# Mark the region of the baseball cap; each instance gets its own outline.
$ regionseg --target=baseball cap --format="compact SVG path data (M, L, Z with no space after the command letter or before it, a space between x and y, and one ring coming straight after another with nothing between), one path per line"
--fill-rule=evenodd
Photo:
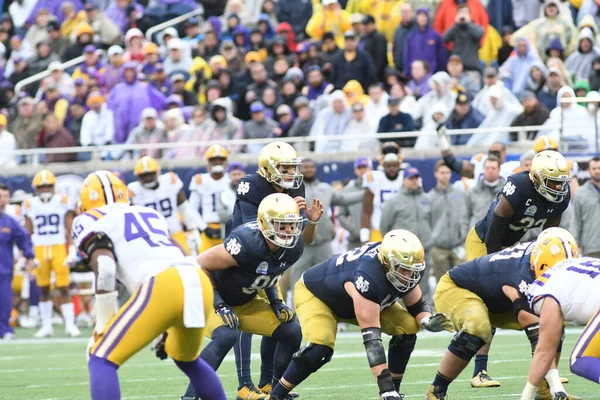
M62 63L59 61L54 61L50 63L48 67L48 70L52 72L53 71L63 71Z
M85 82L86 81L82 78L78 78L74 80L74 84L77 86L80 86L84 84Z
M355 169L361 167L370 167L371 163L370 159L366 157L361 157L357 159L356 159L354 163L354 167Z
M96 47L93 45L86 45L84 48L84 54L88 54L95 53L96 51Z
M326 32L323 34L322 41L328 40L326 39L334 40L335 38L335 37L332 32Z
M183 42L178 38L173 38L169 40L167 47L168 50L182 50L184 46Z
M253 62L261 62L261 58L258 52L254 51L249 51L245 56L245 61L248 65L249 64Z
M448 62L462 62L461 56L454 54L448 58Z
M548 75L554 74L553 73L558 75L562 75L561 71L556 67L550 67L548 71Z
M246 172L246 169L242 163L233 161L235 162L231 162L228 167L227 172L231 172L235 170L239 170L245 172Z
M527 99L533 98L537 98L536 94L532 91L528 90L526 90L522 93L521 97L521 101L523 101Z
M356 38L356 34L353 30L349 29L351 30L347 30L344 34L344 38Z
M93 3L87 3L86 5L85 3L84 9L85 11L89 11L96 10L97 8L97 6Z
M484 71L484 76L487 77L493 77L497 76L498 72L497 72L496 68L492 67L486 67Z
M183 74L179 73L176 73L171 77L171 81L174 82L181 81L185 82L185 78Z
M399 105L400 103L400 99L398 97L391 95L393 96L389 96L388 101L388 105Z
M289 115L292 113L291 109L288 105L284 104L281 104L276 110L276 115Z
M470 104L469 103L469 99L468 95L462 92L457 96L456 103L458 105Z
M332 4L338 3L338 0L322 0L322 5L325 6Z
M114 45L110 47L107 52L109 57L111 57L117 54L121 54L121 56L124 52L123 48L122 47L117 45Z
M52 20L48 22L47 29L49 32L57 30L60 30L60 26L57 21Z
M417 168L413 167L411 167L404 171L404 178L409 179L419 175L420 178L420 173Z
M255 113L264 111L264 107L265 108L262 102L258 101L254 102L253 102L250 107L250 111L251 113Z
M351 24L355 24L356 23L360 24L363 23L363 19L365 18L362 14L358 13L353 13L351 16Z
M293 105L294 109L296 109L307 106L309 105L309 101L307 97L303 96L300 96L294 100Z
M147 119L149 118L156 119L158 115L157 116L157 112L154 108L150 107L148 107L143 109L141 116L142 119Z
M363 24L374 24L376 22L374 17L371 15L366 15L363 20Z

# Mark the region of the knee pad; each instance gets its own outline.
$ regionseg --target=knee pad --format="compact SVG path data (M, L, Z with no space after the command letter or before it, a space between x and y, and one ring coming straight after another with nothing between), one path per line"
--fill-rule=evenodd
M456 356L466 361L470 361L480 349L480 348L484 346L486 342L480 338L472 335L461 330L454 336L448 348L449 351Z
M417 334L413 334L409 335L399 335L393 336L389 343L389 352L412 352L416 344L417 338Z
M283 343L293 348L299 349L302 339L302 333L301 328L299 323L295 321L284 323L280 324L272 334L272 338L276 339L278 342Z
M234 346L237 340L238 335L236 330L230 328L225 326L220 326L213 330L211 337L212 341L216 341L221 346L226 347L230 349Z
M326 346L310 343L309 343L293 355L293 361L299 370L308 375L316 371L331 360L334 352L333 349Z

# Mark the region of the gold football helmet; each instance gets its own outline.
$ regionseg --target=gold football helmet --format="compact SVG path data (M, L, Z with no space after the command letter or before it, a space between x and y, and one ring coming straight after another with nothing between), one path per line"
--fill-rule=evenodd
M407 292L416 286L420 280L421 276L421 272L425 270L425 253L423 245L416 235L406 230L398 229L389 232L385 235L381 243L378 256L386 271L387 278L394 287L402 292Z
M229 154L227 150L222 146L217 144L209 147L206 151L204 155L207 164L207 168L210 173L217 174L223 174L225 171L225 164L227 161Z
M296 189L300 187L303 180L303 176L300 171L300 167L302 162L298 156L296 151L290 144L283 142L273 142L263 147L259 155L258 166L259 168L258 173L271 183L279 186L285 189Z
M535 140L534 144L533 145L533 151L536 153L540 153L541 151L548 150L552 150L557 151L559 150L559 146L557 141L547 136L542 136Z
M42 170L37 172L33 179L32 183L32 187L36 193L42 201L46 202L50 200L54 194L54 190L56 182L56 178L54 174L48 170Z
M566 230L558 227L553 227L545 230L539 235L530 256L530 260L531 268L535 271L536 278L540 276L547 270L551 268L559 262L567 259L580 258L580 251L578 245L573 235Z
M545 150L536 154L533 158L529 175L538 193L547 200L552 202L559 203L568 195L569 182L571 178L569 164L561 154L555 151L549 150Z
M124 183L112 173L104 170L100 170L88 175L84 181L80 190L80 206L81 212L85 212L89 210L110 204L119 203L129 204L128 191Z
M286 194L280 193L275 193L264 198L259 205L258 210L257 221L262 232L265 238L278 246L286 248L291 248L295 246L299 239L302 233L303 223L303 219L300 214L299 208L295 200Z
M134 170L134 174L138 179L138 180L143 187L149 189L156 189L159 184L160 167L157 161L153 158L148 156L144 156L137 161Z

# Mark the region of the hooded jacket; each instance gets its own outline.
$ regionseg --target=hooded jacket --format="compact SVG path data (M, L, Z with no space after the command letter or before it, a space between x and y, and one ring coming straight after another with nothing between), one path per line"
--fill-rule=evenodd
M280 0L275 3L275 11L278 21L286 21L290 24L295 35L304 34L304 29L309 21L313 13L313 6L311 0Z
M428 20L426 28L422 29L415 23L415 27L406 37L404 46L403 63L403 72L410 77L411 66L413 61L418 60L426 61L429 65L431 73L434 73L445 69L447 58L447 51L439 34L431 27L429 14L425 8L419 8L416 13L422 13L426 15Z
M115 143L124 143L130 133L139 123L141 116L142 110L147 107L151 107L158 110L162 109L165 99L164 95L147 83L137 81L137 75L131 83L127 83L124 78L124 74L127 69L132 69L136 72L136 65L131 62L123 63L121 70L122 81L116 85L109 93L107 101L107 107L112 111L114 116L115 132L114 139Z
M586 79L589 77L592 67L593 60L600 55L600 51L596 47L596 41L592 31L590 28L583 28L579 34L577 50L569 55L565 62L565 66L569 72L575 75L575 80ZM584 39L591 41L591 48L585 53L582 51L581 44Z
M275 35L275 30L273 26L270 18L268 14L264 13L261 13L258 18L258 22L265 22L267 25L267 31L263 33L263 37L265 41L271 40Z
M421 188L413 191L402 187L394 196L384 203L381 215L380 229L382 236L394 229L406 229L416 234L422 241L423 247L427 250L431 247L432 241L432 235L431 204Z
M455 20L458 9L458 1L454 0L442 0L437 9L432 26L442 37L455 23ZM489 24L489 18L487 12L479 0L464 0L461 2L469 8L471 15L471 19L474 24L478 25L484 29L484 33L480 40L480 45L483 45L487 32L487 28ZM452 50L454 45L451 43L447 43L448 50Z
M535 126L542 125L546 122L548 118L550 113L547 107L543 103L538 103L538 104L532 113L526 114L525 111L518 116L513 122L510 126ZM536 136L538 132L536 129L532 131L527 131L526 134L528 140L533 140ZM518 141L518 133L512 132L510 135L513 141Z
M484 120L484 116L471 104L468 113L463 116L459 115L455 110L451 113L446 123L446 127L449 129L475 129L479 127ZM463 145L467 142L471 135L454 135L451 140L453 145Z
M365 52L357 48L354 60L349 61L347 60L344 52L337 53L332 62L333 66L333 78L332 83L336 89L341 89L350 80L355 79L361 84L363 88L367 88L377 80L375 66L370 56Z
M436 130L437 126L446 122L451 112L446 105L442 102L438 102L433 105L431 112L431 116L428 118L423 120L421 131L432 131ZM418 136L418 137L414 146L416 150L417 149L428 149L437 147L437 135L430 135L422 134ZM443 116L437 122L432 118L436 114L440 114Z
M434 74L429 80L429 85L432 90L423 96L418 100L416 105L411 112L412 117L415 121L422 118L425 121L431 118L433 107L436 103L441 102L445 104L448 110L453 110L457 94L450 90L451 79L447 72L441 71ZM434 88L436 82L440 87L440 95Z
M506 87L518 96L525 90L529 74L531 67L536 61L540 61L539 57L532 51L529 40L523 37L516 38L515 53L500 67L499 74L502 77ZM519 54L517 49L520 42L524 42L526 45L526 49L525 54Z
M306 34L314 39L321 40L325 32L332 32L338 47L343 48L344 42L344 33L351 28L350 15L346 10L339 9L339 15L337 11L331 11L324 7L312 15L306 26Z
M287 22L282 22L277 26L276 30L276 34L278 35L282 35L283 36L282 32L286 31L290 33L287 36L287 47L291 52L295 52L296 50L295 34L291 25Z
M318 113L311 129L310 136L343 136L350 121L351 117L351 113L350 108L346 101L344 93L339 90L333 92L328 98L329 106ZM327 152L332 153L341 151L343 141L321 140L316 139L314 152ZM333 102L339 100L344 105L342 113L336 113L333 108Z
M228 98L219 98L212 103L212 107L210 113L211 118L215 121L215 128L210 137L203 137L202 140L221 140L244 139L243 135L242 122L232 115L231 102ZM240 153L243 147L242 145L236 145L232 146L226 146L230 153ZM220 108L225 110L225 119L221 121L216 121L216 111Z

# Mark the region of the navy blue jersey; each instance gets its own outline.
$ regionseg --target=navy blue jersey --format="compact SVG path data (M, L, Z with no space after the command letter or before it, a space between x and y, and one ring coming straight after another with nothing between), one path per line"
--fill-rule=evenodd
M506 285L517 289L522 296L527 296L529 286L535 279L535 274L530 268L530 254L536 242L528 242L463 263L451 269L449 275L456 285L472 292L481 298L492 313L502 313L512 311L512 302L503 294L502 287Z
M329 259L308 269L303 276L304 284L314 295L322 301L339 317L345 319L356 319L353 301L344 288L345 282L353 282L357 290L363 297L380 305L382 310L388 307L409 292L401 292L392 285L387 278L385 271L377 256L380 242L372 242Z
M236 261L238 265L227 269L212 272L216 288L225 302L232 306L245 304L252 300L260 290L276 285L284 271L291 267L301 257L304 247L304 243L301 237L293 248L281 248L275 253L271 252L257 222L253 222L235 228L224 241L225 248Z
M501 196L505 197L509 202L514 210L514 214L510 219L509 229L501 244L504 247L513 245L519 241L529 229L543 227L547 220L554 216L560 215L565 211L569 204L570 200L570 191L562 202L558 203L551 202L542 197L536 190L533 183L529 177L529 171L524 171L509 176L504 186L498 193L496 198L492 203L484 219L478 222L475 226L476 232L481 240L485 240L487 232L491 224L495 208Z
M237 197L232 217L226 226L226 236L235 228L243 224L256 221L260 202L266 197L271 194L278 193L273 186L263 177L257 173L244 176L239 182L237 186ZM299 189L287 189L282 192L294 198L298 196L305 198L305 188L303 182ZM303 218L306 217L302 209L301 214Z

